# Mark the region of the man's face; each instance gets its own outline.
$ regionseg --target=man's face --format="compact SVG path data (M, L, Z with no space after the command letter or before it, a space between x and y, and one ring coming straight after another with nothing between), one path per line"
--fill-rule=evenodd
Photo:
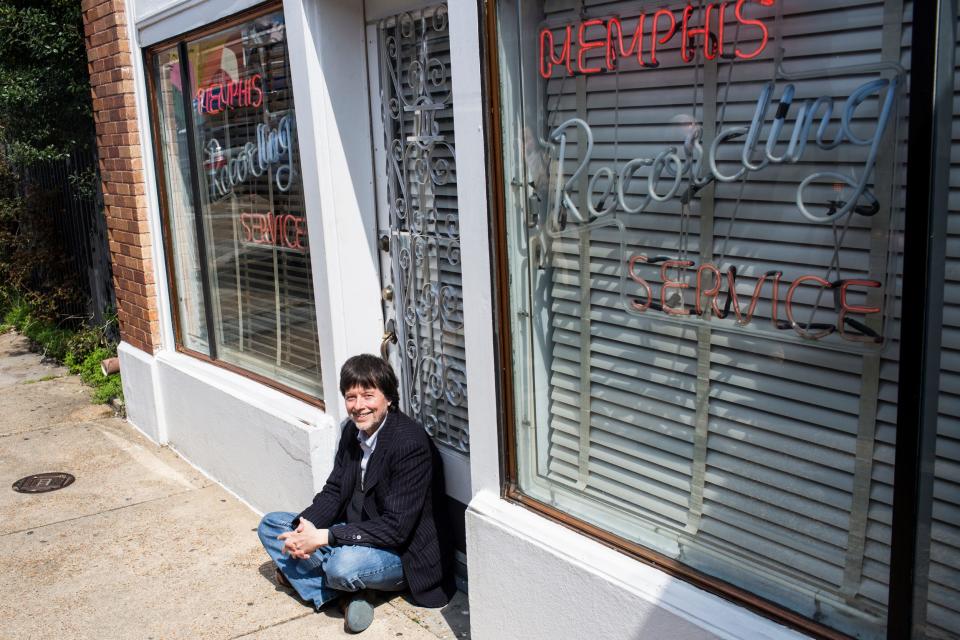
M375 432L385 417L390 403L380 389L356 386L347 390L344 395L347 412L358 428L368 437Z

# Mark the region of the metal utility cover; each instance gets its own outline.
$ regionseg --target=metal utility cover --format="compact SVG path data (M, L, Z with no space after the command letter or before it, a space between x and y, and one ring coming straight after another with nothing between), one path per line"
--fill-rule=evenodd
M70 485L75 481L75 477L69 473L61 472L50 472L32 475L20 479L13 483L12 487L16 491L22 493L43 493L58 490Z

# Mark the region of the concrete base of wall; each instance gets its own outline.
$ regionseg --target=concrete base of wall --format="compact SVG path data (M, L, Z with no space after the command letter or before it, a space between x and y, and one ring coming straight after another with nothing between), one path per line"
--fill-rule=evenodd
M470 585L471 635L474 640L514 638L553 640L560 638L598 638L611 639L668 638L672 640L753 639L799 640L806 637L637 561L529 511L484 492L473 499L467 511L467 554Z
M331 470L340 429L331 418L319 409L238 375L178 353L165 352L158 357L158 372L169 444L185 458L261 512L276 510L299 511L309 504Z
M128 420L156 443L168 444L188 461L260 512L279 510L298 511L307 506L325 481L331 469L340 429L333 419L319 409L238 375L178 353L166 352L153 356L122 343L119 350Z
M125 342L121 342L117 349L121 365L121 378L128 421L154 442L164 444L167 437L163 431L163 423L158 414L158 405L155 385L156 379L156 362L153 356Z

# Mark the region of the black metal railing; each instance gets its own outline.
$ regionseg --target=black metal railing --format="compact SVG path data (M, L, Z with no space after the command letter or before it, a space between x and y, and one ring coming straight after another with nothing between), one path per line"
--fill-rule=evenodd
M81 290L76 302L59 311L64 315L82 318L89 324L103 325L116 305L98 161L95 149L75 149L63 158L35 162L21 169L21 194L28 199L41 195L54 229L49 230L58 234L66 257L76 269L77 283Z

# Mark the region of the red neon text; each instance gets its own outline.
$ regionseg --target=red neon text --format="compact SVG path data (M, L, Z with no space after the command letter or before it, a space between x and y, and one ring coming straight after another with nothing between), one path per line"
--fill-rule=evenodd
M775 330L794 330L798 335L811 340L818 340L836 332L843 340L881 344L884 339L864 324L864 317L881 313L881 307L852 304L847 298L852 289L861 295L882 286L878 281L857 279L830 281L816 275L804 275L791 282L784 282L780 271L767 272L757 279L747 306L742 306L741 295L737 290L737 273L735 267L729 267L724 275L716 265L706 263L698 266L690 260L676 260L665 257L650 258L639 254L631 257L626 265L627 275L639 287L638 296L628 300L630 311L642 313L654 310L672 316L691 316L702 317L708 314L720 319L729 318L732 310L736 325L745 326L751 324L761 299L768 303L770 322ZM803 304L800 312L795 301L803 287L833 292L833 305L822 310L835 312L835 323L814 322L800 315L809 315L811 305ZM658 268L660 280L659 296L655 289L656 285L640 272L645 268ZM781 303L786 319L778 317ZM692 293L694 302L693 306L688 305ZM761 295L766 287L768 295Z
M305 249L302 240L306 233L305 223L303 217L290 214L283 214L277 215L271 213L244 213L240 215L240 220L244 233L244 241L249 243L274 246L303 251Z
M539 73L544 78L551 78L555 66L562 66L568 75L599 73L616 69L618 58L635 58L640 66L659 66L658 51L678 35L681 39L680 54L684 63L694 63L698 49L709 61L721 56L746 60L759 56L766 48L769 38L768 26L761 20L746 17L743 10L747 0L712 2L702 9L689 4L679 14L664 8L651 14L641 13L632 24L632 29L624 29L624 21L618 17L591 19L557 28L542 28L538 35L539 55ZM740 38L752 43L744 49L739 46L727 52L727 22L731 7L735 23L746 28ZM586 59L590 51L595 49L604 51L605 55L593 62ZM766 7L774 5L774 0L754 0ZM601 30L600 34L591 38L587 32ZM629 44L625 44L625 36L629 37Z
M196 106L198 114L217 114L229 108L233 108L250 106L258 107L263 103L262 74L255 74L248 78L236 81L228 80L224 82L214 83L198 89L195 95Z

